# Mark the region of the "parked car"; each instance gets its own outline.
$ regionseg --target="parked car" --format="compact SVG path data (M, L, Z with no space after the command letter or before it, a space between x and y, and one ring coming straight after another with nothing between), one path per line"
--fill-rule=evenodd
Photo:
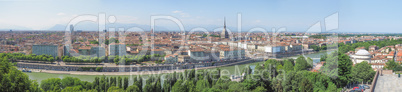
M371 88L367 85L359 85L359 88L365 89L369 89Z
M364 92L361 90L352 90L349 92Z
M352 91L350 92L363 92L364 90L364 88L354 87Z

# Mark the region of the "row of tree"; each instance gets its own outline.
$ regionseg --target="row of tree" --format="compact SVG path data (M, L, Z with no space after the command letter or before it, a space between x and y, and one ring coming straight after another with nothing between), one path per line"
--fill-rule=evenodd
M1 56L5 56L9 57L12 61L21 60L27 60L40 61L49 62L51 63L56 62L54 61L58 58L56 56L56 59L52 56L50 55L39 55L31 54L27 55L20 53L0 53Z
M107 60L115 63L118 64L124 64L141 63L148 60L153 60L157 62L162 62L164 56L162 56L158 54L155 54L151 55L135 55L117 56L119 55L113 56L109 56ZM7 56L13 61L20 60L28 60L41 61L53 63L55 60L59 60L59 58L58 57L54 58L53 56L49 55L39 55L31 54L27 55L20 53L0 53L0 55ZM100 63L106 60L106 57L104 56L100 57L82 56L74 57L66 56L62 56L60 60L61 60L67 63Z
M161 62L163 60L163 56L162 56L158 54L155 54L151 55L131 55L121 56L115 55L117 56L111 56L109 57L109 61L113 61L116 64L126 64L126 65L134 63L141 63L145 61L152 60L150 59L157 61L157 62Z
M399 44L401 44L402 43L402 39L397 39L399 40L390 40L376 41L360 42L355 43L351 44L350 43L346 44L342 43L337 44L340 46L338 46L339 52L344 53L348 52L349 51L354 51L356 48L361 47L365 47L366 50L367 48L368 50L369 46L375 45L379 47L380 48L387 46L393 46Z
M101 58L97 57L83 56L75 57L63 56L62 58L63 62L67 62L68 63L72 62L77 63L100 63L105 60L105 57L99 57Z

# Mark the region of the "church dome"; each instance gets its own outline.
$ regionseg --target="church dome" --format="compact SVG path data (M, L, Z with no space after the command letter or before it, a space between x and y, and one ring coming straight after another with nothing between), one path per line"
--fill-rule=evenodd
M364 56L365 56L371 55L368 51L364 49L360 49L360 51L359 49L355 55Z

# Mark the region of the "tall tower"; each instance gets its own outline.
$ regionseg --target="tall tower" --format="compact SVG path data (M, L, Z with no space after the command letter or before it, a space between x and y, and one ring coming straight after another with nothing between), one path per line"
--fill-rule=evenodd
M70 33L73 34L74 28L74 26L72 25L70 25Z
M220 36L222 37L220 38L229 38L229 35L226 29L226 19L224 17L224 27L222 31Z
M75 35L74 32L74 26L72 25L70 25L70 37L72 38L68 39L72 42L70 43L73 44L75 39L74 38L73 36ZM74 40L73 41L73 39L74 39Z

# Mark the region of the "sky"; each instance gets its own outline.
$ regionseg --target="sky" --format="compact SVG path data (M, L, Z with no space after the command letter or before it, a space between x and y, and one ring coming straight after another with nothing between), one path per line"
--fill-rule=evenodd
M146 25L140 27L149 27L152 16L170 16L180 21L184 26L187 31L198 27L205 28L212 30L211 28L223 27L223 21L225 16L227 25L229 30L237 30L238 26L238 15L241 15L241 23L242 31L246 31L258 27L270 31L274 28L285 28L290 32L304 32L319 21L324 28L325 22L325 18L333 14L338 14L338 21L339 27L332 32L371 32L394 33L401 33L402 26L398 26L402 23L401 19L402 11L401 1L361 0L339 0L266 0L243 1L233 0L149 0L145 1L123 0L34 0L0 0L0 30L7 30L11 29L16 30L20 29L33 30L48 30L57 25L65 25L78 16L87 15L96 15L104 13L108 19L110 15L116 18L114 23L132 25ZM168 20L156 20L155 25L164 27L170 30L179 30L176 23ZM119 24L114 26L118 28Z

